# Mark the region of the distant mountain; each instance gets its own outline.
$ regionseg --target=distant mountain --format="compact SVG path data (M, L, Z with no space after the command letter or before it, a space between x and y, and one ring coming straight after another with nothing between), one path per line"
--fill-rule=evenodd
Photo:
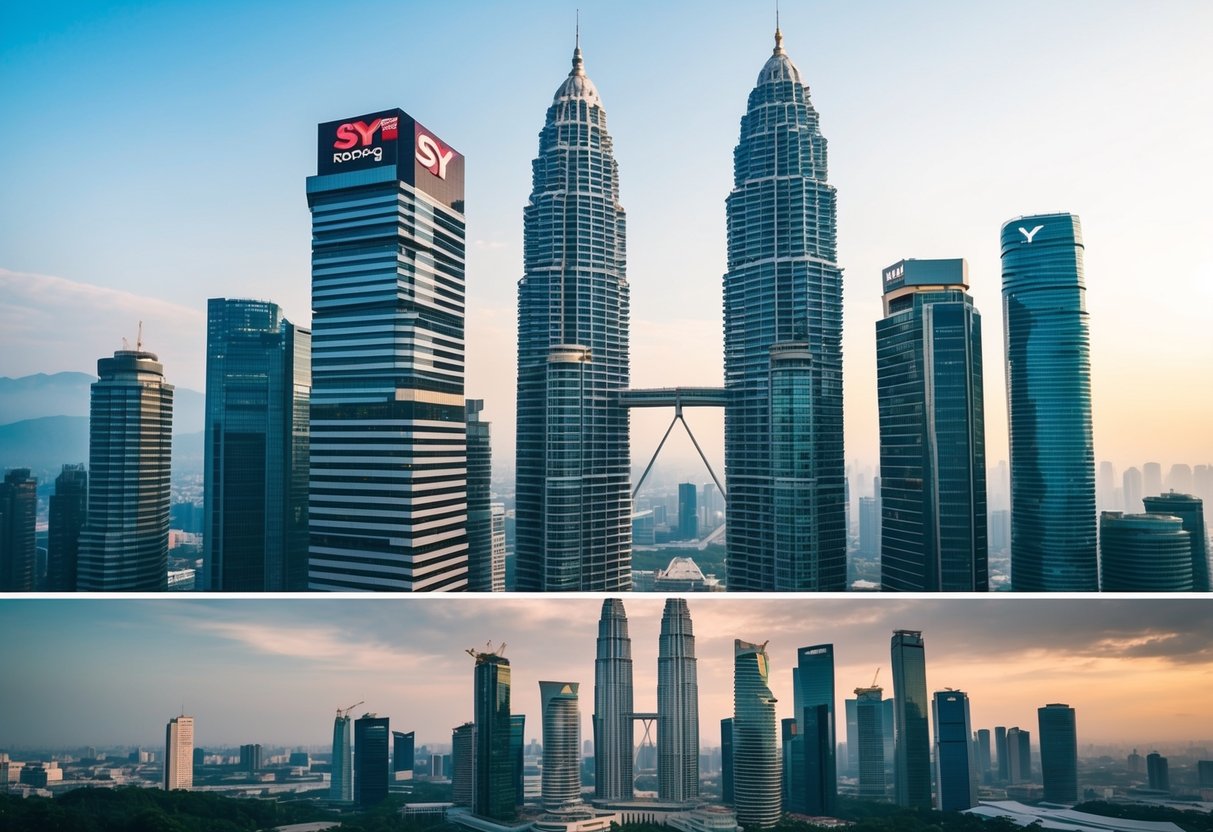
M21 421L58 416L84 417L86 421L89 413L90 387L97 377L85 373L63 372L52 374L38 374L17 378L0 377L0 427ZM188 434L203 431L205 422L205 394L186 388L176 387L174 395L174 434Z
M25 420L0 426L0 472L13 468L29 468L41 483L51 482L65 463L89 462L88 418L76 416L51 416ZM203 466L203 431L174 434L171 465L174 476L191 473L201 473Z

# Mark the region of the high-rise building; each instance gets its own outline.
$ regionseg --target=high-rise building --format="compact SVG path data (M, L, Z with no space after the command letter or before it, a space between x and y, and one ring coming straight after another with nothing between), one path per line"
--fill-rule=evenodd
M1142 473L1137 467L1130 467L1123 472L1122 479L1123 501L1123 509L1125 513L1131 514L1143 511L1143 504Z
M394 109L318 125L318 174L307 179L307 197L312 216L312 373L309 493L309 588L319 590L460 590L467 584L465 395L464 390L464 316L465 282L464 157L403 111Z
M1185 529L1181 518L1167 514L1143 514L1125 515L1120 512L1103 512L1100 518L1101 583L1104 590L1114 592L1193 591L1193 534Z
M832 815L835 807L837 792L837 774L835 741L834 660L832 643L798 648L797 665L793 669L793 722L795 727L790 744L785 733L785 777L784 800L788 811L811 815Z
M311 381L311 333L287 321L277 304L255 300L213 298L208 301L206 419L204 446L204 553L209 589L217 591L298 591L307 589L308 418Z
M628 623L622 600L617 598L608 598L603 601L598 633L595 665L594 714L595 796L600 800L618 801L633 799L633 697L631 643L628 632Z
M735 802L734 757L733 734L733 718L723 718L720 723L721 731L721 769L722 801L725 805L732 806Z
M1203 499L1193 495L1171 492L1155 496L1145 497L1142 502L1147 513L1175 516L1181 519L1183 529L1189 533L1190 537L1192 572L1192 591L1207 592L1211 590L1210 571L1207 547L1207 534L1203 511Z
M907 259L882 270L884 318L876 323L878 405L880 429L881 583L883 590L914 591L986 591L988 587L987 513L982 366L981 320L968 291L968 267L964 259L936 260Z
M735 639L733 743L733 779L734 803L738 823L748 828L766 828L777 824L781 811L781 762L777 739L775 706L776 700L768 687L769 663L764 644L755 644Z
M517 790L517 763L511 751L514 744L510 705L511 674L509 661L495 652L474 652L475 663L474 680L474 721L476 730L475 781L472 806L474 814L498 820L510 820L516 816Z
M347 712L338 711L334 724L330 789L330 801L350 802L354 800L353 752L351 728L351 720Z
M1143 771L1144 759L1138 752L1135 747L1132 752L1126 758L1127 769L1130 774L1139 774Z
M406 732L392 731L392 738L393 747L392 756L392 764L393 780L412 780L415 764L415 732Z
M991 733L989 729L980 729L976 732L977 744L977 770L980 777L984 780L993 770L993 763L991 753Z
M679 495L678 512L679 516L678 535L679 540L692 540L698 538L698 514L696 486L692 483L681 483L679 487Z
M84 464L65 464L55 481L55 491L49 500L48 535L48 561L47 590L55 592L76 591L78 577L79 539L87 514L88 477Z
M578 682L540 681L541 712L543 737L542 804L546 811L559 811L580 804L580 713L578 703Z
M1079 798L1077 775L1077 746L1075 710L1064 704L1050 704L1038 709L1039 739L1041 762L1041 775L1044 792L1044 800L1055 803L1076 803Z
M506 509L504 503L490 503L490 521L491 543L490 557L491 587L492 592L506 592L506 582L505 578L507 549L506 538Z
M164 776L163 785L165 790L189 790L193 788L194 740L194 717L181 715L171 719L166 727L166 746L164 762Z
M1116 504L1115 467L1110 461L1104 460L1099 463L1096 481L1096 499L1097 511L1112 510L1120 510Z
M728 487L726 534L730 590L842 591L846 584L846 512L841 351L842 283L836 252L836 193L827 180L827 144L801 75L785 51L777 27L773 53L763 67L749 98L734 156L734 188L726 199L728 269L724 277L725 464Z
M879 497L860 497L858 501L859 535L859 553L865 556L872 557L880 556L880 528L881 522Z
M930 738L927 714L930 706L927 692L924 643L920 631L899 630L894 632L891 641L891 651L894 694L896 802L899 806L931 808L931 769Z
M668 598L665 604L660 630L658 658L657 705L658 794L661 801L678 802L693 800L699 796L699 742L697 666L693 628L688 606L683 598Z
M35 590L35 565L36 553L35 534L37 501L36 492L37 480L32 477L29 469L12 469L7 471L0 485L0 591L11 592L26 592Z
M1007 732L1007 742L1009 769L1009 783L1016 784L1031 782L1032 776L1030 745L1030 732L1013 726Z
M473 802L474 786L476 778L476 731L474 722L467 722L452 730L452 769L450 777L452 784L452 801L455 805L471 807ZM431 771L431 778L437 776Z
M245 744L240 746L239 752L240 764L241 770L251 773L260 771L262 767L262 748L260 744Z
M155 354L139 350L122 350L98 361L98 381L91 386L89 487L87 516L80 536L77 587L85 591L158 591L167 589L167 573L173 397L174 387L164 382L163 368Z
M480 399L467 399L466 404L467 483L468 591L492 592L494 580L493 565L493 534L491 499L491 457L490 424L479 418L485 403Z
M1148 462L1143 465L1142 471L1143 477L1143 494L1157 494L1162 492L1162 477L1161 464L1156 462Z
M997 779L1002 782L1009 782L1011 775L1009 748L1007 740L1007 727L998 725L995 729L995 745L997 757Z
M1193 476L1191 466L1183 463L1176 463L1171 466L1166 479L1166 486L1167 490L1181 493L1188 493L1192 491L1193 483Z
M936 779L937 789L935 808L946 812L967 810L977 804L977 765L973 747L968 694L961 691L946 690L936 692L932 701L932 715L934 726Z
M354 722L354 798L356 806L365 807L376 805L386 799L390 782L389 765L389 746L390 730L388 717L379 717L374 714L366 714Z
M1001 226L1005 358L1010 438L1012 534L1012 588L1018 591L1097 591L1095 476L1092 430L1088 315L1086 310L1082 239L1078 216L1063 213L1020 217Z
M509 758L511 762L515 797L515 807L521 807L524 802L524 749L525 715L519 714L513 714L510 718Z
M1197 762L1198 778L1198 786L1203 789L1206 788L1213 788L1213 760L1200 760Z
M1169 779L1169 768L1167 758L1154 751L1146 756L1146 763L1149 789L1170 792Z
M519 591L618 591L631 589L631 506L628 414L616 395L629 384L629 291L625 273L625 215L619 199L619 174L599 92L587 76L578 43L569 75L557 90L539 136L539 152L533 164L533 190L524 211L524 276L519 283L516 478L516 556Z
M885 801L887 795L884 732L884 704L882 698L883 689L877 686L855 688L857 763L860 798Z

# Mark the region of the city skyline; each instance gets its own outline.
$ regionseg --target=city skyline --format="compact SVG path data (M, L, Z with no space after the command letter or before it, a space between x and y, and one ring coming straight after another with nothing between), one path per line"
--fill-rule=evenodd
M469 157L468 395L486 399L485 417L498 426L494 456L507 465L513 456L514 285L521 274L521 219L536 124L516 114L538 113L572 46L572 8L552 2L524 37L498 37L518 25L510 9L449 8L440 22L419 23L413 10L369 7L434 29L435 37L417 39L415 65L436 60L455 37L472 58L445 63L444 84L404 71L365 79L353 90L308 50L278 51L316 40L318 26L338 44L358 42L356 30L334 27L318 7L300 6L290 19L232 6L216 15L187 6L105 7L66 11L25 9L0 41L0 67L21 69L30 82L5 88L3 117L39 122L60 117L70 88L73 112L91 125L87 154L67 153L68 134L49 134L0 164L12 196L0 208L0 282L8 299L0 308L6 343L0 374L89 369L79 355L105 355L144 318L147 344L165 360L168 383L201 390L207 296L264 296L307 327L307 220L299 205L299 178L309 173L311 130L321 120L399 103L432 126ZM879 294L866 288L883 265L905 256L965 256L971 263L974 301L993 324L999 296L997 227L1010 217L1042 210L1067 209L1083 217L1091 324L1095 458L1135 464L1144 459L1199 461L1213 454L1213 438L1195 427L1213 417L1213 392L1183 383L1213 361L1213 348L1200 338L1207 254L1191 255L1189 242L1211 218L1195 184L1211 161L1198 148L1211 123L1208 111L1180 112L1212 58L1199 49L1213 22L1208 6L1176 3L1145 12L1130 4L1075 4L1051 13L1058 31L1080 27L1092 36L1078 42L1017 28L990 11L952 3L915 11L890 7L875 16L850 10L786 9L781 22L786 44L810 87L831 144L831 182L840 192L839 261L845 270L844 334L847 459L874 459L877 441L872 328L879 315ZM720 288L731 149L746 93L770 43L773 14L734 15L722 4L645 10L648 31L635 37L636 7L583 9L582 45L609 109L629 227L633 387L720 383ZM995 325L985 336L987 443L992 462L1006 455L1001 333ZM55 245L62 218L43 195L59 176L72 177L76 202L92 226L73 225L79 247ZM143 71L184 26L204 42L235 30L243 37L223 40L224 68L210 64L206 48ZM166 219L179 216L207 235L206 252L188 235L179 243L191 253L164 279ZM691 66L711 96L684 90L670 102L648 94L653 76ZM662 414L633 413L633 460L647 456L662 428ZM691 420L714 466L722 455L718 415L695 413ZM1165 274L1169 292L1143 296L1133 289L1141 273ZM1119 130L1119 106L1127 94L1139 115L1135 131ZM471 113L457 103L464 89L482 90L487 109ZM150 124L135 154L119 125ZM671 143L670 117L684 122L694 141ZM1133 212L1119 210L1121 187L1134 187L1139 201ZM1114 183L1105 171L1130 154L1137 162ZM859 66L849 45L861 37L875 57ZM689 443L677 436L668 453L691 460ZM174 180L171 209L152 183ZM93 83L123 90L123 96L89 95ZM701 59L704 44L723 44L715 61ZM1152 212L1176 217L1166 224L1140 221ZM889 193L914 193L913 212ZM285 46L264 49L270 29ZM502 129L483 130L485 115Z
M104 600L10 600L0 608L0 627L21 627L25 637L0 645L0 664L25 669L0 679L0 696L24 715L0 734L0 748L155 743L167 717L184 709L198 721L198 747L255 742L326 745L331 741L333 709L364 698L359 710L389 716L395 729L418 732L417 743L449 743L450 729L473 718L473 672L464 650L489 639L507 641L513 677L512 713L527 715L526 741L542 735L538 681L554 679L593 685L593 651L601 600L587 599L432 599L140 600L122 604ZM970 696L973 729L1016 724L1035 734L1037 707L1065 701L1080 714L1079 752L1094 744L1155 745L1213 740L1213 719L1196 708L1187 692L1213 676L1213 605L1189 599L1084 600L1063 604L1041 599L883 599L865 596L852 599L688 599L697 639L700 724L714 726L732 713L733 638L766 639L777 719L790 718L793 709L792 672L799 648L827 640L835 645L836 702L868 682L879 665L882 681L891 677L887 644L892 630L913 625L932 643L926 666L928 695L952 686ZM627 597L637 712L656 710L657 652L663 597ZM580 709L582 737L592 737L588 686ZM699 745L713 747L720 739L709 729ZM291 692L309 689L305 702ZM123 675L107 672L120 661Z

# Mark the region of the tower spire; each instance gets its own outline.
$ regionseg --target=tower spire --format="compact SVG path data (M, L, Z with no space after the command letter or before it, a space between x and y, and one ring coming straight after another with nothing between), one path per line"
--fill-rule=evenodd
M778 55L784 53L782 46L782 36L780 28L779 7L778 0L776 0L776 16L775 39L775 46L772 54Z
M584 65L580 48L579 8L577 9L575 20L575 48L572 61L572 68L570 72L570 76L585 76Z

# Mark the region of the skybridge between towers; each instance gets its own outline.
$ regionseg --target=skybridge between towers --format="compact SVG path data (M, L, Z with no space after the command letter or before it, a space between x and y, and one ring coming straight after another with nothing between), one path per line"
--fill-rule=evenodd
M620 404L626 408L674 408L674 416L672 420L633 491L632 498L636 497L676 423L681 422L727 506L728 496L726 490L712 468L683 415L683 407L706 407L725 408L728 394L724 388L699 387L675 387L670 388L634 389L620 391Z

